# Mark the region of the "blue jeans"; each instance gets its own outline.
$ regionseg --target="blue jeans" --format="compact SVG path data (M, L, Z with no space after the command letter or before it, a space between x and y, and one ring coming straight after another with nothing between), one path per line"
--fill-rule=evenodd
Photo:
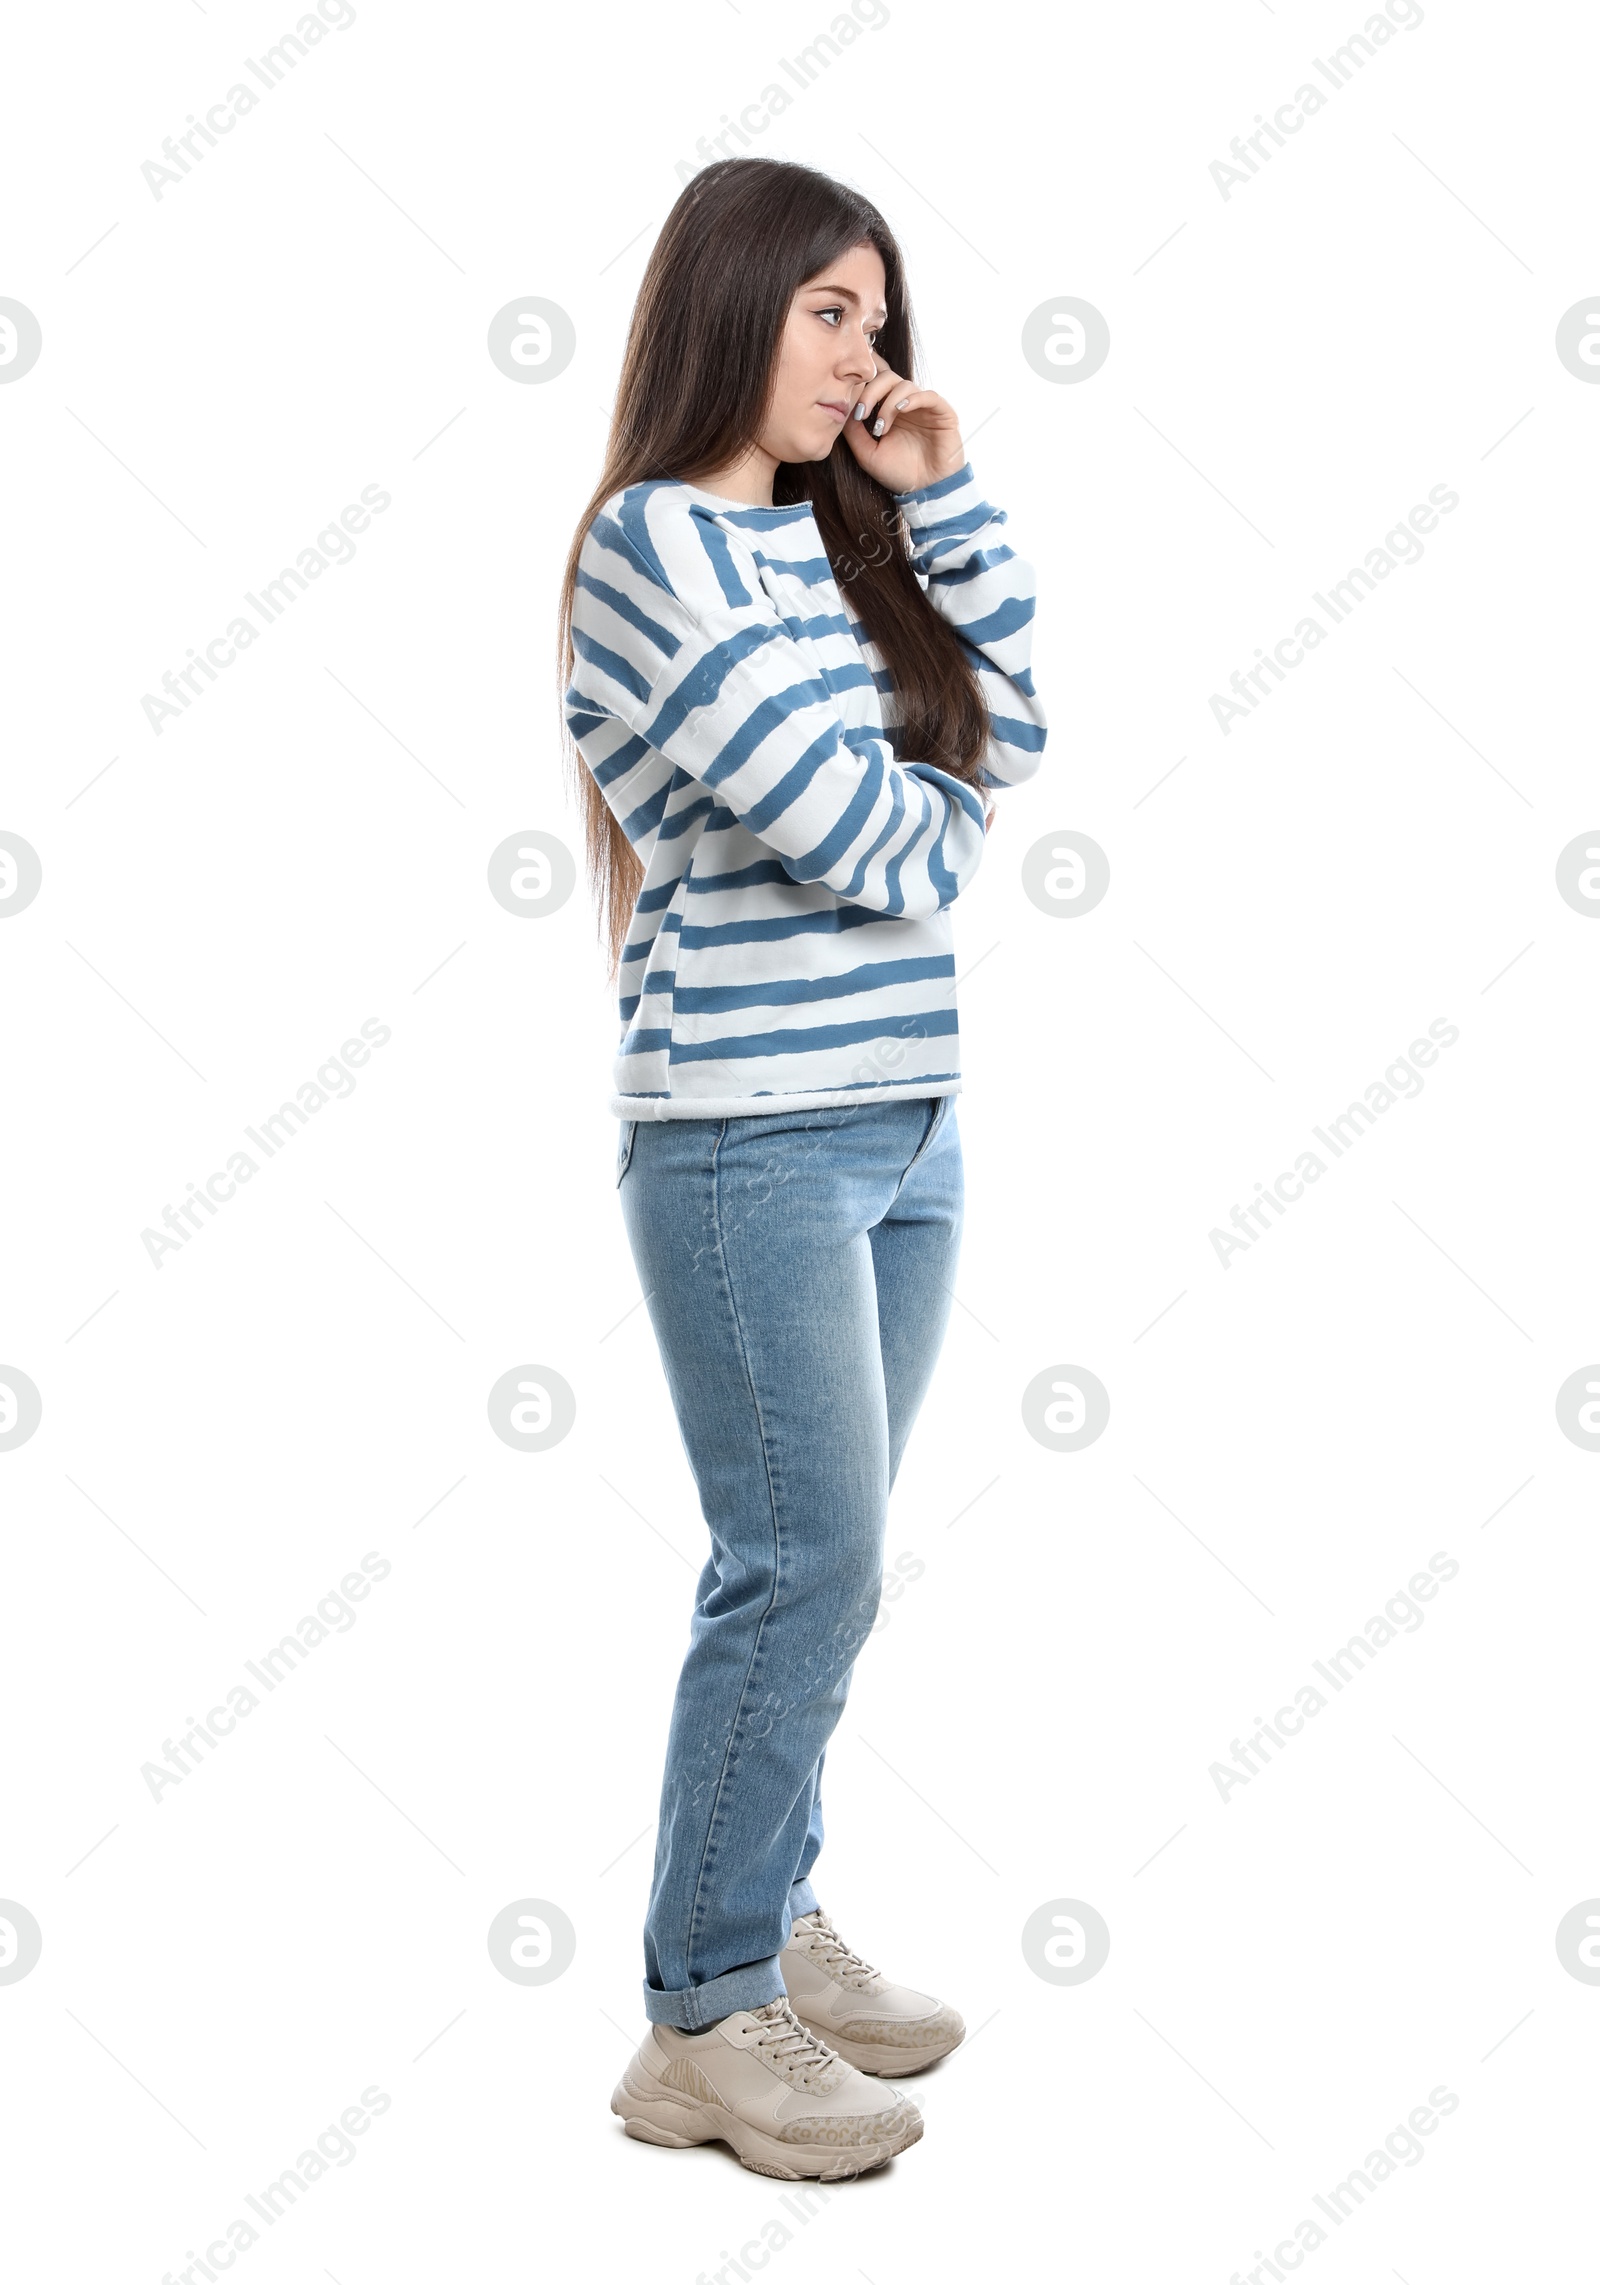
M962 1165L953 1096L867 1102L834 1109L624 1123L617 1162L621 1208L710 1537L671 1720L645 1940L647 2018L693 2031L784 1994L779 1959L794 1917L817 1906L808 1878L823 1841L820 1782L824 1751L846 1699L854 1659L879 1610L888 1494L945 1334L962 1221Z

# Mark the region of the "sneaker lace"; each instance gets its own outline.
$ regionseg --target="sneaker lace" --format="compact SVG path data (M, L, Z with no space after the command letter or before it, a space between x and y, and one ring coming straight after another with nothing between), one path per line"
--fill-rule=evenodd
M769 2059L802 2084L809 2084L813 2073L824 2074L838 2059L834 2051L795 2016L786 1997L781 1997L751 2012L755 2019L768 2027L754 2043Z
M837 1974L842 1981L857 1988L865 1988L878 1979L880 1973L841 1938L825 1912L820 1910L802 1924L813 1939L810 1946L828 1971Z

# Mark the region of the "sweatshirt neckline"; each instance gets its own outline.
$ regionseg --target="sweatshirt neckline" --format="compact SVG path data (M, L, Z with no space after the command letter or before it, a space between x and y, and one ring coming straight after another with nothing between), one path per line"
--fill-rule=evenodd
M799 514L812 515L812 503L808 500L779 504L763 505L738 501L714 493L681 478L678 482L685 493L715 509L742 517L792 519Z

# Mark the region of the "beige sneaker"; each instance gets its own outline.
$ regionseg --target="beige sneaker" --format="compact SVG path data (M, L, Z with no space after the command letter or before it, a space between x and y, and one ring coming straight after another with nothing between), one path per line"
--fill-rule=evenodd
M885 2100L885 2092L800 2024L782 1997L754 2010L736 2011L698 2035L654 2023L611 2098L611 2110L625 2121L627 2135L662 2147L683 2148L718 2140L728 2143L745 2167L782 2180L839 2181L870 2171L920 2139L924 2128L920 2111L902 2095Z
M793 1920L791 1938L779 1957L793 2013L858 2070L879 2077L896 2077L920 2071L954 2049L966 2035L963 2020L954 2009L923 1993L890 1982L841 1940L826 1912L820 1909Z

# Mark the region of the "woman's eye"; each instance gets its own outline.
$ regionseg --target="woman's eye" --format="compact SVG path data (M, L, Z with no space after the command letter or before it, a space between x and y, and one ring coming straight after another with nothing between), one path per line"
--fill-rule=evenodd
M843 305L830 305L813 313L830 323L831 328L836 330L841 327L846 314ZM870 346L875 346L883 329L881 325L863 328L864 337Z

